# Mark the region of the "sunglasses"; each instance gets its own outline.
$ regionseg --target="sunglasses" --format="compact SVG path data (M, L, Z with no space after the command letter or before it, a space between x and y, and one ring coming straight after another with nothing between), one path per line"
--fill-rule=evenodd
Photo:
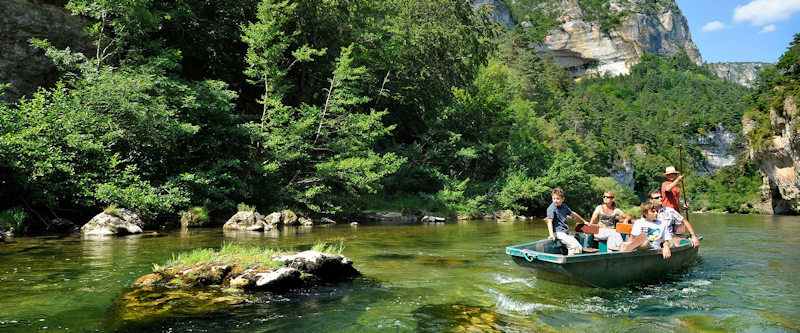
M608 196L604 195L603 198L614 199L614 197L612 196Z
M659 196L655 196L653 197L649 198L651 199L660 199L663 197Z

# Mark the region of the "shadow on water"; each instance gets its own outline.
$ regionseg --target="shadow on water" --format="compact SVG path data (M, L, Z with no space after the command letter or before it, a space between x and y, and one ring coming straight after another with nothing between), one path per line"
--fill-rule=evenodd
M392 253L384 253L380 254L370 255L369 258L375 260L410 260L415 258L417 256L413 255L406 254Z
M112 315L106 325L106 329L123 332L164 331L318 331L341 330L354 324L362 312L368 309L371 304L381 299L396 297L376 280L362 276L350 281L320 285L309 289L305 288L279 294L264 292L228 292L217 289L167 290L149 290L130 288L120 293L109 311Z

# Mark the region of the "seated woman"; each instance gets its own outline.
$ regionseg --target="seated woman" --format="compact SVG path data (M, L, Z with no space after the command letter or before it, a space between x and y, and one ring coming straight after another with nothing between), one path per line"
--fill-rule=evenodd
M615 230L616 224L616 219L619 217L625 218L624 223L630 223L631 217L616 207L615 200L615 196L613 192L608 191L603 193L603 200L604 204L596 207L589 223L591 225L599 221L600 228L598 234L595 235L595 238L601 240L607 240L607 249L617 251L619 247L623 242L622 236Z

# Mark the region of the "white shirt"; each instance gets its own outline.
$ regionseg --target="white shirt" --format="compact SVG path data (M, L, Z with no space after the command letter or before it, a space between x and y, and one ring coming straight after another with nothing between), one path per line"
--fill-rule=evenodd
M648 221L644 218L641 218L635 221L631 230L631 235L634 236L643 232L647 233L651 249L660 249L662 246L662 242L672 240L672 232L669 223L659 220L652 222Z

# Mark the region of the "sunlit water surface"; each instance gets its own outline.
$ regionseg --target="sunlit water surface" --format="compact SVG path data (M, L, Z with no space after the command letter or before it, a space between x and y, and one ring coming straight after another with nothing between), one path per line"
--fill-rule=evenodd
M504 252L504 247L544 238L548 234L541 220L506 223L491 221L448 222L441 224L362 224L354 228L344 222L331 227L289 228L272 235L226 237L220 229L173 230L152 235L97 239L81 239L80 235L15 238L0 246L0 331L224 331L509 331L720 331L800 331L800 261L800 217L713 215L693 215L695 229L705 236L697 263L659 283L612 289L591 289L538 280L516 265ZM246 303L207 313L156 317L132 322L120 317L114 302L136 278L151 271L153 263L164 263L174 253L200 248L218 248L225 242L301 250L309 248L317 241L345 244L344 254L352 259L363 276L350 281L280 295L250 294Z

